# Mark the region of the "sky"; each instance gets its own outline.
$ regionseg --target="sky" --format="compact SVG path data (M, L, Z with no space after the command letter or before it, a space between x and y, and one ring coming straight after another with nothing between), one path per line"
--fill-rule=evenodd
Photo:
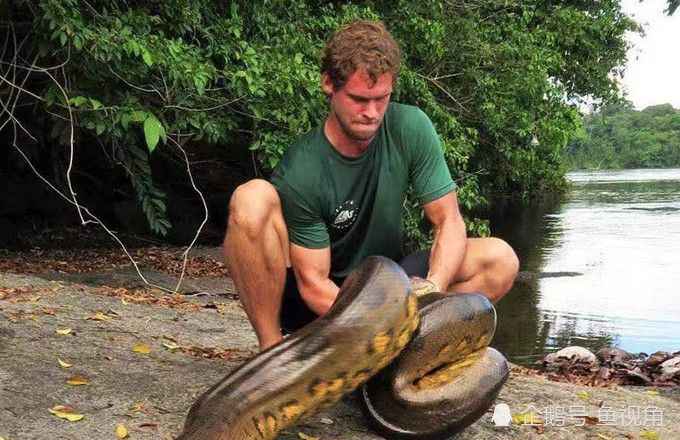
M628 99L633 102L636 109L640 110L650 105L666 103L671 103L676 109L680 109L680 8L673 16L669 17L662 11L667 7L667 0L645 0L641 3L637 0L621 0L623 10L644 26L646 34L643 38L632 34L627 37L634 46L629 50L625 74L622 83L628 95Z

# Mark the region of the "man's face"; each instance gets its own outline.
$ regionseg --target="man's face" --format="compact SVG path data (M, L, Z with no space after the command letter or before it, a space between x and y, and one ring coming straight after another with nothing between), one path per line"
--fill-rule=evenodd
M376 83L371 85L371 80L363 70L358 70L349 77L345 85L338 90L334 90L329 76L324 73L322 83L323 89L330 98L331 115L335 118L345 135L356 141L367 141L372 139L379 127L390 99L392 91L393 74L386 73L378 77Z

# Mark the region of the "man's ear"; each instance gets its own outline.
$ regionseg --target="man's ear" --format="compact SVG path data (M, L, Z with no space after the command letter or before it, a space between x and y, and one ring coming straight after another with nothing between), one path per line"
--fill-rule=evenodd
M334 90L332 81L330 75L326 72L325 71L322 75L322 87L325 94L329 97L331 96Z

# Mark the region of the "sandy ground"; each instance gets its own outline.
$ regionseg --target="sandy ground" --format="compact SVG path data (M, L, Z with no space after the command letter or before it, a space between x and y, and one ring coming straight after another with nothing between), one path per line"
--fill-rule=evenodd
M173 439L179 432L189 407L198 395L235 368L256 350L256 340L242 308L234 298L233 284L229 278L190 278L183 286L183 292L210 292L214 295L176 296L165 305L158 299L137 304L117 296L101 295L103 285L107 293L121 286L131 289L142 284L131 269L71 274L51 272L30 274L0 273L0 287L11 293L0 299L0 437L6 440L79 440L116 439L116 425L124 424L131 439ZM564 426L544 426L540 428L515 424L508 427L494 427L490 412L456 438L463 440L512 439L647 439L680 440L680 392L676 389L657 389L661 395L648 394L649 388L590 388L513 374L496 401L508 404L513 415L532 407L542 412L548 407L565 409ZM302 425L289 429L276 438L290 440L310 436L325 440L358 440L381 439L366 426L353 396L349 396L334 407L320 413ZM588 424L578 427L574 406L584 406L585 413L596 421L611 408L617 419L614 426ZM59 418L48 411L57 405L68 405L84 417L75 423ZM174 278L160 271L147 271L150 280L171 285ZM88 383L80 386L67 385L66 380L76 375L84 377ZM139 344L151 349L146 355L131 349ZM634 411L638 408L641 414L620 418L623 411ZM71 328L69 335L58 334L56 330ZM172 348L176 346L193 347L193 352ZM73 365L62 369L57 359ZM199 357L196 353L211 355L217 359ZM655 427L650 419L655 414L657 418Z

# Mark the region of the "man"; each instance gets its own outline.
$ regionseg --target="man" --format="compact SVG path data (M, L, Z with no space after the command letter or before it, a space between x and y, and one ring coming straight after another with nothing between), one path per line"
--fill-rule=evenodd
M329 100L331 114L325 122L290 147L274 171L271 182L256 179L238 187L232 196L224 255L243 305L258 338L261 351L282 340L282 330L293 331L326 313L335 300L344 277L368 255L383 255L399 262L403 257L403 203L410 184L434 228L433 248L406 257L402 264L408 274L426 278L439 290L453 293L479 291L495 303L510 289L518 269L518 260L512 249L504 241L493 238L466 238L466 230L457 205L456 186L452 180L434 127L426 115L417 108L389 102L399 71L400 53L396 43L380 22L363 20L343 25L329 41L322 54L322 87Z

